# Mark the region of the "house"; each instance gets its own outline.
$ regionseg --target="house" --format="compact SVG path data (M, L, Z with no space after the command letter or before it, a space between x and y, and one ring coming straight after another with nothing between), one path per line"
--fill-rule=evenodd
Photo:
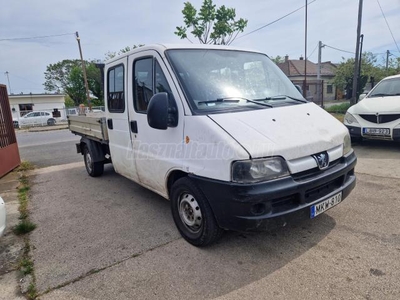
M321 74L320 72L321 83L323 87L322 92L322 98L317 95L318 86L317 73L317 69L318 65L308 60L306 61L307 67L307 98L311 99L315 102L320 103L322 99L325 101L328 100L335 100L337 95L336 94L336 89L333 83L334 78L337 66L329 61L321 63ZM299 85L303 87L304 78L305 70L305 62L303 57L300 57L300 59L296 60L289 59L289 56L285 55L285 61L277 64L278 66L294 84Z
M52 113L53 117L61 120L66 119L65 100L65 94L31 94L33 93L26 94L20 93L22 94L12 94L8 96L12 113L13 120L19 120L19 118L31 111L46 111Z

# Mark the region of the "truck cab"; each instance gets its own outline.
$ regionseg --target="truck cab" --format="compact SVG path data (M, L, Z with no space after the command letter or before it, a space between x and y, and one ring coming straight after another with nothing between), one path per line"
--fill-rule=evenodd
M75 120L70 120L70 130L83 136L77 150L84 155L89 175L96 176L101 174L104 163L111 161L116 172L159 194L170 201L172 214L176 225L182 236L193 245L204 246L216 241L225 230L264 230L277 225L282 226L302 219L313 218L343 201L355 186L355 173L356 157L351 147L349 134L345 126L318 106L307 101L274 63L264 53L224 46L196 45L151 45L135 49L107 62L104 69L105 111L101 124L103 133L95 139L73 128Z

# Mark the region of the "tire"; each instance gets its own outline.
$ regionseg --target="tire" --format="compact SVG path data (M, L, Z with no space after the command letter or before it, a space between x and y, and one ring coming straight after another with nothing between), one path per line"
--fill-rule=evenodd
M48 119L47 121L47 125L50 126L52 126L56 124L56 120L54 119Z
M84 153L83 153L86 170L89 175L93 177L97 177L102 175L104 171L104 163L102 162L93 162L93 155L90 150L87 146L84 146Z
M174 221L182 237L192 245L200 247L209 245L217 241L221 236L224 231L218 226L212 210L206 198L199 188L195 185L193 181L187 177L185 177L178 180L172 185L171 192L171 209Z

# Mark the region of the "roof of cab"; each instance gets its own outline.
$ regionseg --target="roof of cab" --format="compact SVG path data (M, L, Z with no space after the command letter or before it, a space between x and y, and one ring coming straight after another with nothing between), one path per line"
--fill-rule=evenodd
M152 44L139 47L138 47L130 51L117 56L105 62L107 64L111 63L123 57L125 57L135 53L147 50L154 50L162 54L165 50L172 49L209 49L230 50L243 51L261 53L263 52L250 49L236 47L224 45L218 45L196 44Z

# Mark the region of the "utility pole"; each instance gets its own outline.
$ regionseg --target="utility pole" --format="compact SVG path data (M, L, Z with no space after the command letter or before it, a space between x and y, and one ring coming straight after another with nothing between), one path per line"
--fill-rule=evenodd
M361 34L360 39L360 45L359 58L358 75L357 95L356 99L356 103L358 103L358 99L359 95L358 92L360 88L361 82L361 72L362 60L362 56L363 40L364 36L365 35Z
M389 60L390 51L388 49L386 52L386 74L388 72Z
M84 81L86 92L87 100L90 112L92 109L90 98L90 95L88 85L86 70L85 61L84 63L82 52L80 41L80 38L78 32L76 32L76 37L78 44L82 66L83 71Z
M11 94L12 93L11 88L9 77L9 73L7 70L4 74L6 75L8 83L9 93Z
M317 75L317 80L318 84L317 85L317 93L318 101L321 100L321 105L323 108L323 88L321 84L321 64L322 48L326 45L323 45L321 41L319 41L318 48L318 56Z
M305 51L304 60L305 58L304 65L304 75L303 92L303 96L306 100L307 94L307 23L308 15L307 17L308 11L308 0L305 0Z
M357 31L356 45L355 58L355 62L353 78L353 88L352 92L351 105L354 105L356 102L357 94L358 80L359 60L360 41L361 31L362 11L363 4L363 0L359 0L358 20Z

